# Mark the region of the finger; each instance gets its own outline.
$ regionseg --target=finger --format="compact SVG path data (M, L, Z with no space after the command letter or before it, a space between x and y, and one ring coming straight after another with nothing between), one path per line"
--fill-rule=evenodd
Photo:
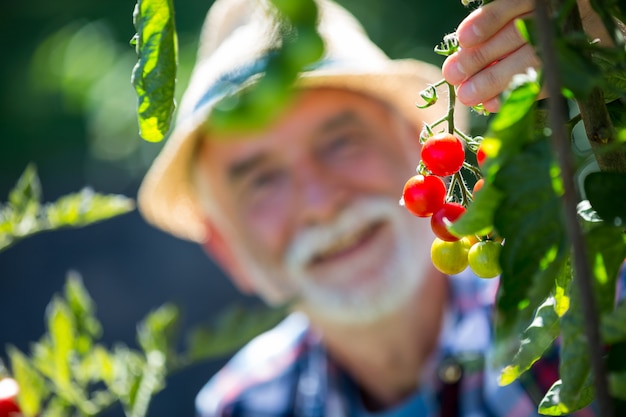
M494 97L492 98L487 100L482 103L485 110L491 113L495 113L499 111L500 107L500 101L499 97Z
M449 84L457 85L469 78L494 62L502 59L520 48L525 42L514 23L510 22L499 32L484 43L479 46L471 48L462 48L452 55L445 61L442 67L443 76Z
M456 31L459 43L462 48L472 47L480 44L486 41L499 31L506 25L517 17L531 13L533 9L533 0L498 0L487 4L477 9L468 15L459 25Z
M482 70L475 75L459 85L457 92L457 97L461 103L467 106L473 106L491 98L500 95L507 87L514 75L525 72L529 67L538 68L539 61L531 45L526 44L516 51L494 64Z

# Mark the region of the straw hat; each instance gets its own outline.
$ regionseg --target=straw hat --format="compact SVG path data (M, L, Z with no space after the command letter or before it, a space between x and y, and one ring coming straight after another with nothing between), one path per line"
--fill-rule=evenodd
M138 193L139 210L148 222L180 238L200 242L205 239L201 211L193 189L191 169L199 134L207 125L211 109L225 97L235 94L262 72L264 59L277 41L275 19L267 10L268 0L217 0L209 11L202 30L197 60L187 89L182 98L174 128L167 142L147 173ZM356 19L339 5L327 0L318 0L319 14L319 31L325 45L325 55L315 69L302 73L295 85L299 88L328 87L346 89L369 95L393 105L420 129L424 121L431 122L446 114L447 100L443 96L437 105L421 110L414 105L420 101L419 92L441 79L440 70L435 66L415 60L392 60L369 39Z

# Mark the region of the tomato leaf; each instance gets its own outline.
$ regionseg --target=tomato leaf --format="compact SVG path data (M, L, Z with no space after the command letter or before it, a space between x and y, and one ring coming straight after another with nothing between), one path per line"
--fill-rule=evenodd
M626 174L613 172L592 172L585 177L584 182L585 193L592 206L602 219L617 226L626 224Z
M190 359L199 360L226 355L240 347L262 332L268 330L285 317L285 308L245 308L236 304L221 313L215 323L194 327L190 333L187 341L188 346L187 355Z
M493 227L493 220L494 212L500 204L503 198L502 194L496 187L486 182L482 189L476 194L472 203L467 208L466 212L450 226L450 231L459 236L474 235L482 235L485 230L490 231Z
M497 299L497 311L496 334L501 342L517 340L514 335L524 329L528 324L536 307L546 298L554 286L556 276L566 258L566 241L561 216L561 201L553 186L554 177L558 172L554 167L547 139L532 143L521 153L507 162L498 173L495 184L506 192L506 196L496 212L494 224L496 229L506 240L501 252L500 261L502 269L501 284Z
M82 278L76 271L70 271L67 276L65 287L65 298L74 318L78 336L83 341L85 337L92 338L100 336L101 332L101 326L94 314L95 310L95 306L89 294L83 285ZM82 353L88 351L82 346L77 346Z
M554 298L550 297L538 308L530 325L522 334L520 347L510 364L503 369L500 378L500 385L508 385L517 379L535 363L552 344L554 340L558 337L560 329L559 324L559 317L555 310L556 302Z
M559 373L561 377L562 384L560 387L558 399L559 409L566 413L570 413L589 405L593 399L593 390L591 382L591 375L588 345L585 341L583 313L579 293L575 286L570 286L571 292L571 307L561 319L561 336Z
M23 414L27 417L32 417L37 415L41 409L41 405L49 394L43 378L30 363L25 355L15 347L9 346L7 350L10 359L14 377L19 385L20 389L18 396L19 405Z
M72 357L75 344L75 327L73 318L70 310L64 300L59 297L55 296L48 307L47 314L47 324L50 337L50 343L53 363L55 371L52 376L55 383L61 388L67 388L70 384L71 380L71 376L69 364Z
M161 141L169 129L174 111L176 106L174 98L177 66L177 38L174 17L174 9L172 0L138 0L133 16L133 20L137 33L133 41L139 59L132 72L131 81L135 88L138 98L138 116L140 135L147 141L156 142Z
M622 400L626 400L626 372L611 372L609 375L609 381L610 391L613 396ZM620 413L618 415L625 415Z
M153 351L158 351L166 354L174 352L173 344L177 333L177 328L179 317L179 311L177 307L172 304L164 304L157 309L151 312L139 323L137 332L138 342L146 354L148 354Z

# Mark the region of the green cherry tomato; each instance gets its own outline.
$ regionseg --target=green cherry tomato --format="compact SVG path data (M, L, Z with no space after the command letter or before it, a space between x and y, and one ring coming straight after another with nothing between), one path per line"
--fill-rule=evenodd
M478 242L471 246L468 255L468 262L471 269L478 277L485 278L493 278L497 276L502 272L499 263L499 256L501 249L501 244L494 241L488 240L486 241Z
M450 242L437 238L435 238L431 246L431 259L433 264L439 271L449 275L458 274L467 268L468 264L468 257L469 245L467 239L461 239L456 241Z

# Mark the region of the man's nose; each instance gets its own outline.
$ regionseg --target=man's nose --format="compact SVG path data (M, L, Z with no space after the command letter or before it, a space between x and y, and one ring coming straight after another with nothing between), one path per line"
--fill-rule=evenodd
M299 197L298 206L299 214L305 223L309 224L322 223L332 220L341 210L346 205L348 192L346 187L338 176L330 170L322 165L311 163L306 163L299 166L300 174L296 185L298 188L297 194Z

